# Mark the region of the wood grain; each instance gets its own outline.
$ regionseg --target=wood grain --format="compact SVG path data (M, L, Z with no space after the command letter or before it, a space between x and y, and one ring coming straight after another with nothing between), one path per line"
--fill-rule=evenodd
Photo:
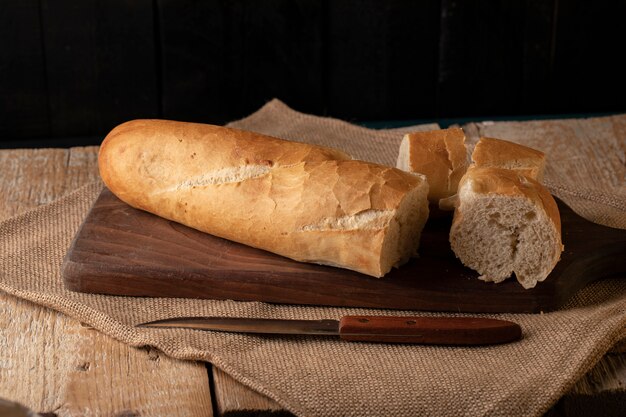
M522 337L521 327L515 323L508 321L474 317L475 318L461 317L398 317L364 316L345 316L341 318L339 325L339 335L342 340L358 342L370 341L374 342L397 343L440 344L447 345L477 345L507 343L518 340Z
M79 339L85 336L84 349L94 340L83 334L94 330L78 328L80 324L62 315L4 294L0 294L0 397L20 401L37 411L54 410L61 406L68 408L63 399L57 401L49 395L62 392L60 387L68 380L64 376L76 371L68 357L53 360L53 349L62 345L65 338ZM48 202L66 192L98 177L95 164L97 147L86 148L31 150L0 150L0 220ZM623 407L626 382L626 354L607 354L548 415L566 416L585 415L574 411L575 406L582 410L589 405L595 411L606 409L605 403ZM217 412L221 415L232 414L255 416L262 415L269 410L275 413L282 408L272 400L242 385L218 369L212 368ZM157 372L164 372L171 378L190 378L201 387L206 387L205 374L200 368L192 373L176 372L174 362L161 366ZM112 361L124 362L130 354L125 350L108 348L112 360L101 365L110 368ZM614 129L616 136L623 138L626 131L626 118L622 116L615 119L607 128ZM563 401L576 397L572 407L563 407ZM100 346L93 346L91 358L95 357ZM97 341L104 344L116 342L108 338ZM476 125L467 125L466 132L477 129ZM132 373L135 365L129 364L125 370ZM30 326L37 330L31 334L26 333ZM73 331L68 328L68 322L73 322ZM204 409L201 415L211 415ZM120 374L111 370L108 375ZM116 379L123 387L124 380ZM178 415L173 408L170 415ZM61 369L63 364L71 368ZM143 391L147 398L151 393ZM180 404L175 398L172 404ZM70 349L78 350L76 344ZM625 146L622 140L620 150ZM282 410L281 415L289 415Z
M171 415L212 416L211 398L206 369L202 363L182 361L167 357L153 350L132 348L54 311L2 294L0 298L0 363L8 365L0 367L0 396L19 402L36 411L53 413L65 416L100 415L108 416Z
M211 394L205 367L202 363L172 359L149 347L142 349L131 348L92 329L80 327L77 332L80 342L77 351L73 352L66 390L65 407L70 415L80 415L92 410L105 415L118 415L125 412L130 415L173 415L212 416Z
M456 258L449 245L448 238L450 218L431 219L422 233L420 244L420 257L391 272L379 280L348 270L298 262L264 251L206 234L129 206L105 188L87 216L65 258L62 273L66 288L74 291L115 295L245 300L277 303L463 312L546 312L558 308L589 282L607 276L626 272L626 235L623 231L594 224L577 215L565 205L559 202L563 239L566 249L549 277L532 289L526 290L513 279L495 285L480 281L476 272L464 267Z
M212 416L210 389L205 364L175 360L149 350L132 348L82 325L78 322L52 310L24 301L0 292L0 397L19 402L36 411L66 416L99 415L108 416L159 415ZM49 202L82 185L98 179L96 160L97 147L68 149L10 150L0 151L0 220Z
M0 193L2 204L0 204L0 220L16 214L38 206L47 204L64 194L80 186L99 179L97 164L97 147L78 147L69 149L26 149L6 150L0 151Z

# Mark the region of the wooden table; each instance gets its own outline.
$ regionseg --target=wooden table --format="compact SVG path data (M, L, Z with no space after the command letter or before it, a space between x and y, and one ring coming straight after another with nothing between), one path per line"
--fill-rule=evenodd
M268 398L248 389L210 364L172 359L156 351L129 347L67 316L0 292L0 398L21 403L35 411L61 416L93 415L98 416L162 416L260 415L272 411L288 415L280 406ZM0 150L0 220L50 202L82 185L98 179L97 162L97 147L77 147L68 149L32 149ZM626 343L622 342L601 360L547 415L554 416L595 415L616 412L626 403Z

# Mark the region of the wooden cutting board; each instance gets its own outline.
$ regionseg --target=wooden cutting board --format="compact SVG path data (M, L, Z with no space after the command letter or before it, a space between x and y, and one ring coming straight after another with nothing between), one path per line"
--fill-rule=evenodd
M85 219L64 260L62 274L66 287L73 291L114 295L244 300L277 303L462 312L546 312L558 308L589 282L605 277L626 274L626 231L602 226L590 222L577 215L563 203L557 200L561 214L564 250L561 260L546 281L527 291L512 278L500 284L486 283L477 279L477 273L461 265L449 247L448 238L450 219L429 220L422 236L419 258L379 279L342 269L298 262L267 252L212 236L133 208L118 199L105 188Z

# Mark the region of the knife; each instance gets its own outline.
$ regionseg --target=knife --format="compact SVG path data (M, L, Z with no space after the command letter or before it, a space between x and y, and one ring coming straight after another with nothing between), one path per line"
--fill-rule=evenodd
M485 318L465 317L420 317L376 316L345 316L338 320L292 320L224 317L190 317L172 318L139 324L137 327L166 328L185 328L203 330L248 333L295 335L339 336L344 341L457 345L482 345L506 343L521 339L522 333L521 328L518 324L509 321Z

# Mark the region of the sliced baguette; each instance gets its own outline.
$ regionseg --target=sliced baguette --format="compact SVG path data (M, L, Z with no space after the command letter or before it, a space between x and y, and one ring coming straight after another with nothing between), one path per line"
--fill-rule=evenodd
M481 274L480 279L499 283L515 273L517 279L525 289L532 288L539 282L545 280L558 261L562 252L560 215L556 203L550 193L535 180L508 169L471 167L462 179L459 188L459 202L454 214L450 235L450 241L452 249L461 262Z
M250 132L209 125L157 120L136 120L117 126L105 139L99 151L99 167L102 178L109 189L122 200L132 206L217 236L276 253L299 261L312 262L346 268L377 277L383 276L394 266L400 265L416 254L422 229L428 215L428 186L425 177L396 169L354 160L340 151L306 144L286 141Z
M396 167L405 171L421 173L425 175L429 184L428 200L437 207L440 199L445 199L455 194L460 180L467 168L467 157L465 145L465 136L461 128L451 128L432 131L410 133L405 135L401 143Z
M545 153L529 147L505 140L486 137L481 137L472 154L472 161L474 166L481 167L490 167L510 169L542 183L545 165Z

